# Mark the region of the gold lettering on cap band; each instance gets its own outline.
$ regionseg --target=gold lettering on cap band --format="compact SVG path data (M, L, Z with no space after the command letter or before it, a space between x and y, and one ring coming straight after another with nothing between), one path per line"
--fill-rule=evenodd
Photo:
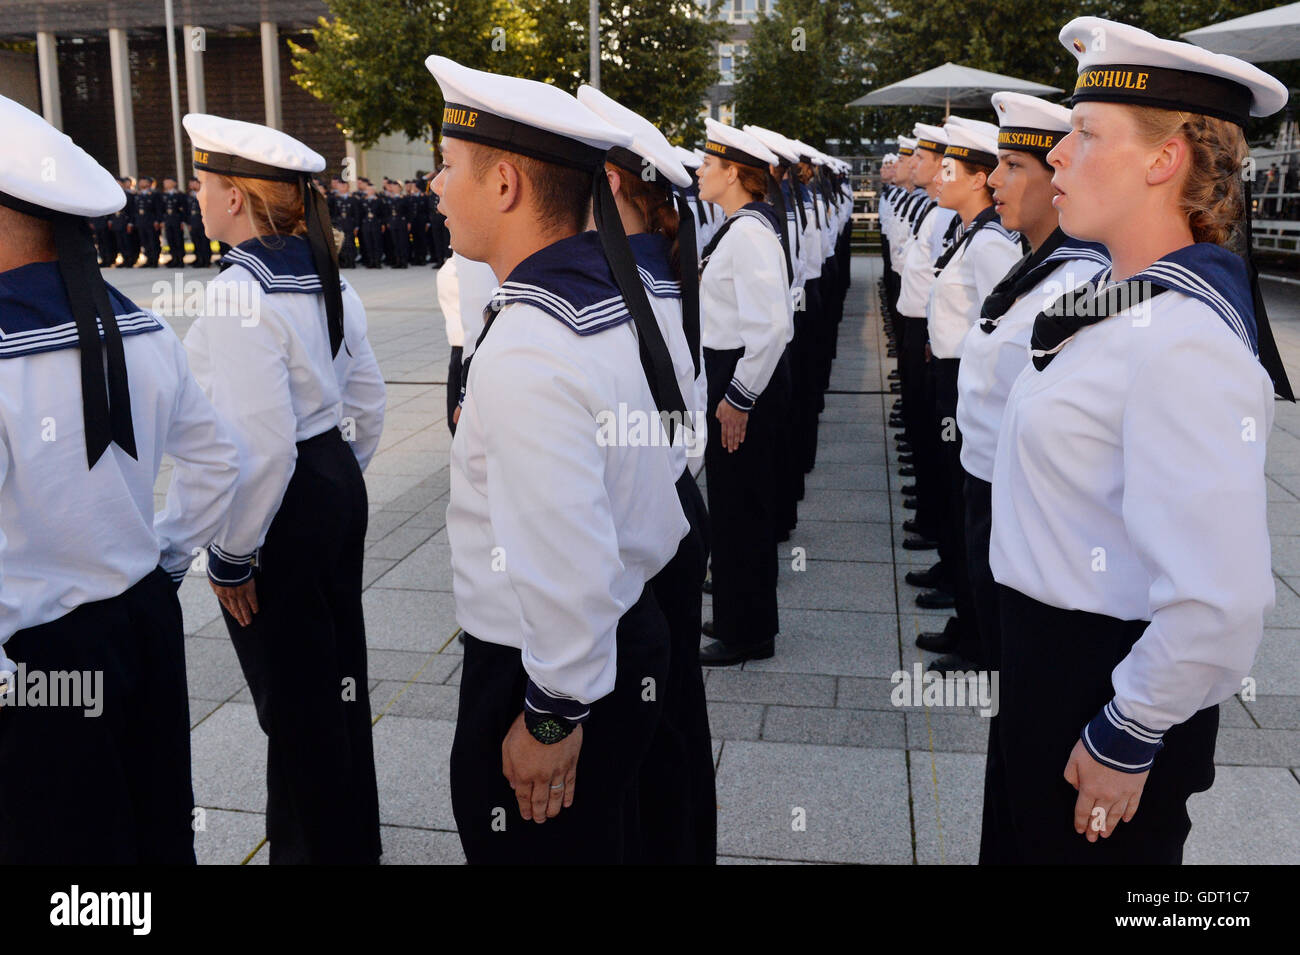
M721 154L725 154L727 148L723 145L712 141L706 141L705 150Z
M478 117L477 111L462 108L444 107L442 123L469 128L474 127Z
M1014 149L1023 148L1051 150L1057 141L1056 135L1044 132L1022 132L1002 130L999 134L998 141L999 146Z
M944 151L944 146L936 141L924 139L918 139L917 147L931 151L941 153Z
M199 164L207 164L209 161L209 155L207 151L202 151L197 148L193 150L193 162Z
M1146 91L1150 73L1125 70L1092 69L1080 73L1077 78L1075 89L1118 89Z

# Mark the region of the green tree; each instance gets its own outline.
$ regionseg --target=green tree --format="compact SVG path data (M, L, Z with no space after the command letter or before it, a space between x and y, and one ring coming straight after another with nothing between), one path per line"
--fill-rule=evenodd
M701 141L705 132L701 111L708 87L719 80L714 45L726 38L726 26L700 9L693 0L639 0L623 3L600 3L600 75L602 91L655 124L671 140L683 144ZM537 21L538 53L550 59L551 73L541 73L544 63L525 75L550 82L573 93L589 77L588 0L541 0L533 5Z
M1070 93L1077 70L1075 58L1062 48L1057 38L1061 27L1078 15L1094 15L1139 26L1159 36L1176 39L1187 30L1276 6L1272 0L1181 0L1176 4L1158 0L937 0L874 0L873 13L877 26L863 72L863 92L893 83L947 61L1050 85L1062 89L1061 100ZM876 135L891 135L918 122L940 122L943 109L883 107L862 110L867 127ZM1264 68L1293 83L1298 78L1295 64L1263 64ZM1249 131L1254 138L1276 127L1276 119L1253 122ZM961 109L961 113L991 120L992 111Z
M863 130L863 117L843 105L864 91L863 74L867 67L873 25L870 18L873 8L870 0L781 0L775 12L761 17L754 23L746 57L740 62L734 92L736 122L763 125L818 147L829 139L856 140Z
M332 106L346 136L363 146L373 145L382 135L401 133L412 139L432 139L443 104L439 88L423 64L430 52L445 55L469 67L551 83L571 93L588 78L588 6L586 0L539 0L526 6L505 0L328 0L332 16L312 31L315 49L294 45L295 82ZM691 0L644 0L616 6L601 4L601 89L678 138L696 139L703 130L699 114L706 89L717 77L711 45L721 36L722 26L704 17Z

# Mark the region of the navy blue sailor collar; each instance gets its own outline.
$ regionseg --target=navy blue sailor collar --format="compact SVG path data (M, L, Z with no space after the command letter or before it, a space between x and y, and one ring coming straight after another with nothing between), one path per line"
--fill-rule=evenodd
M243 266L267 293L316 293L321 291L323 286L317 271L308 240L303 236L282 236L266 237L253 237L232 248L222 258L221 271L235 264ZM340 277L340 288L347 288L346 282Z
M535 252L519 263L493 294L492 306L498 309L512 303L529 304L554 318L580 336L595 334L631 321L631 316L605 256L598 233L593 230L562 239Z
M681 299L681 286L671 267L671 247L666 237L658 233L643 233L628 234L628 239L643 283L650 295L660 298Z
M39 262L22 266L0 273L0 359L78 347L78 335L68 296L57 262ZM106 283L107 294L122 336L160 331L164 326L155 315L139 307L111 285ZM101 339L104 335L102 323L96 320Z
M1245 263L1237 254L1214 243L1198 242L1168 254L1132 277L1129 281L1148 281L1154 286L1183 293L1199 301L1215 312L1255 356L1259 355L1255 310L1250 282ZM1097 279L1098 287L1109 281L1111 271L1108 267Z

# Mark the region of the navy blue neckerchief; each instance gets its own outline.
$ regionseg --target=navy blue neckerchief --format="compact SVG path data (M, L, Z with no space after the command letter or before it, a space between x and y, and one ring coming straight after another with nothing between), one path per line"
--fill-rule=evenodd
M266 239L254 237L229 250L224 256L220 267L223 271L231 265L237 264L246 268L266 293L320 293L323 288L307 238L300 236L275 236ZM340 288L347 287L340 277Z
M791 183L792 173L788 173L779 184L787 201L788 217L796 222L794 233L794 248L796 256L800 254L801 246L801 235L806 227L806 214L801 200Z
M68 296L57 262L40 262L26 265L0 273L0 359L78 347L78 335ZM122 337L162 330L164 326L154 315L138 307L112 286L106 284L109 301ZM100 338L104 339L103 323L96 319Z
M1039 248L1027 254L1009 270L1007 274L993 289L981 305L981 331L992 333L1003 316L1020 297L1034 289L1065 260L1079 260L1093 263L1100 269L1110 266L1109 254L1103 245L1070 237L1058 227Z
M681 284L674 272L671 263L671 247L666 237L657 233L636 233L627 236L643 283L653 297L681 299Z
M558 241L532 254L519 263L494 294L491 308L494 313L507 304L519 302L534 306L557 320L579 336L592 335L630 321L631 316L605 256L598 234L594 231L587 231Z
M1111 268L1105 268L1094 280L1065 295L1036 318L1031 346L1033 362L1041 371L1077 330L1166 290L1178 291L1199 301L1213 311L1256 358L1260 358L1253 293L1246 263L1234 252L1212 243L1194 243L1165 256L1121 283L1110 283ZM1127 285L1128 295L1121 291Z
M963 232L954 244L949 247L934 263L934 272L937 277L962 248L967 243L972 239L974 235L991 222L995 221L997 214L994 206L990 205L980 212L972 221L970 227ZM953 217L960 222L960 216Z

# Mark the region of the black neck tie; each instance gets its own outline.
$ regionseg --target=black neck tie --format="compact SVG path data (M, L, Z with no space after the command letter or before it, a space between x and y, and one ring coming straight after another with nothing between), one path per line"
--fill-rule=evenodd
M1166 289L1145 280L1133 279L1101 287L1109 274L1109 269L1098 277L1098 285L1086 282L1062 296L1035 318L1031 339L1031 360L1038 371L1044 370L1064 345L1081 329L1143 303Z

